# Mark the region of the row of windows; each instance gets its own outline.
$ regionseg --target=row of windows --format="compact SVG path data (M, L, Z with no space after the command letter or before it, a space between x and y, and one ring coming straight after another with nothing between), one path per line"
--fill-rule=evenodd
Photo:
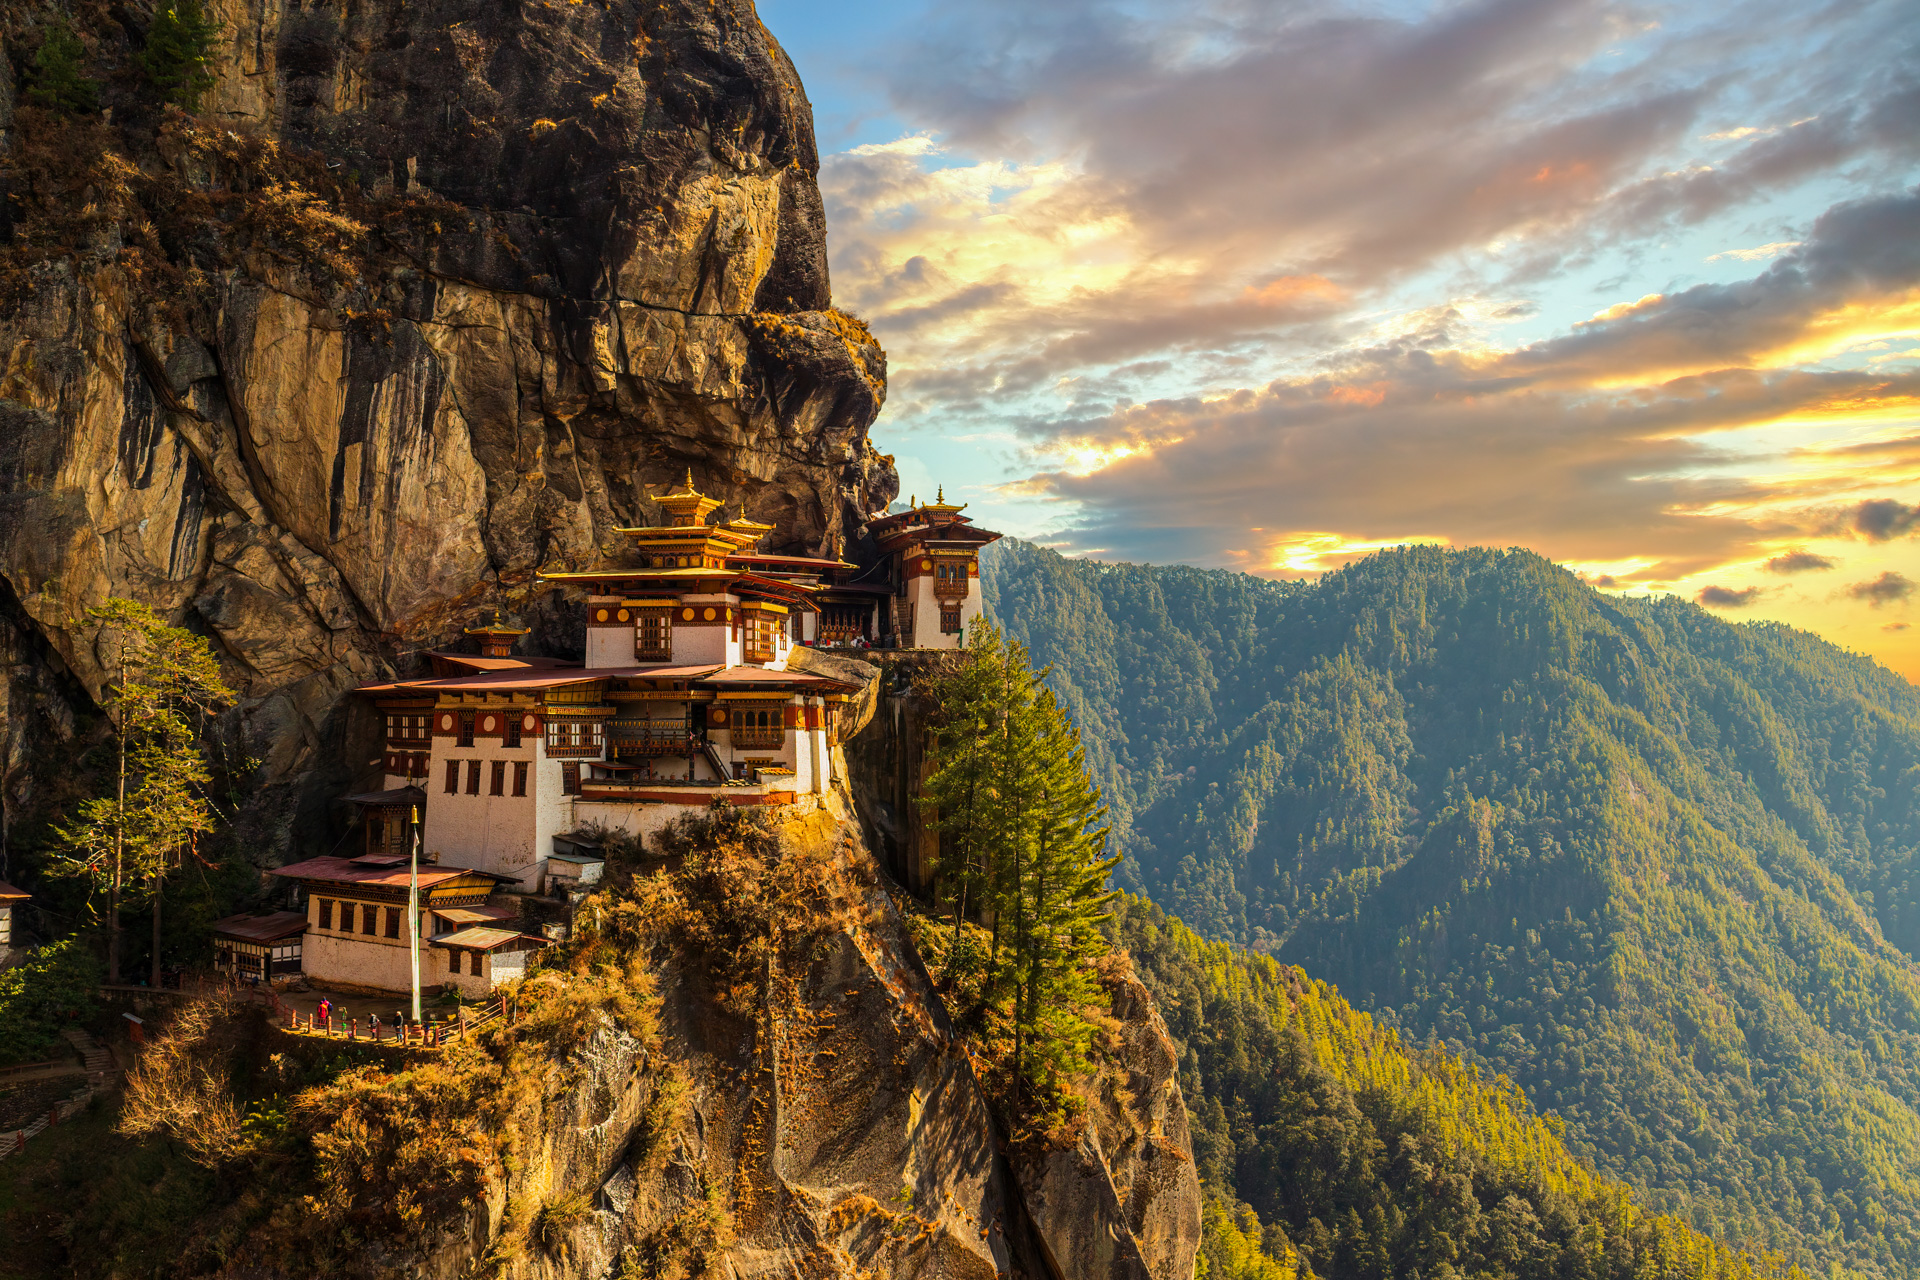
M430 739L431 716L427 714L411 715L389 714L386 718L386 731L389 739L400 742L426 741Z
M458 975L461 971L462 948L446 948L448 955L448 975ZM481 976L482 970L483 952L476 950L465 952L469 959L470 965L468 972L471 976Z
M316 928L335 932L335 908L339 910L338 933L357 933L367 936L382 936L396 939L400 937L404 912L402 908L318 898L317 903ZM359 929L355 929L357 907Z
M463 763L465 767L466 793L472 795L480 794L483 764L491 764L489 794L495 796L505 795L508 764L512 763L513 777L512 796L526 797L530 766L529 762L496 760L491 762L446 760L444 791L447 795L459 793Z
M520 712L509 707L503 717L503 731L502 746L515 749L522 745L522 726ZM457 746L470 747L474 746L477 712L470 710L458 712L457 727Z
M547 728L546 753L551 757L596 758L601 755L604 739L604 731L601 722L582 720L549 720Z
M785 737L784 708L751 709L735 709L731 714L731 746L742 749L778 748L783 745Z

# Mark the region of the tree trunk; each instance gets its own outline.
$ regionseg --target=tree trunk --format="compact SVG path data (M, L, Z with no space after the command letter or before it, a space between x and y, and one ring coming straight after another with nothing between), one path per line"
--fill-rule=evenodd
M113 865L109 888L108 919L109 928L108 949L108 983L120 983L121 935L120 907L126 816L127 764L126 726L123 712L114 722L117 750L117 778ZM123 688L126 678L128 654L124 635L120 643L119 660L119 677Z
M150 969L150 986L156 990L161 987L162 894L164 882L156 876L152 886L153 911L152 926L152 951Z

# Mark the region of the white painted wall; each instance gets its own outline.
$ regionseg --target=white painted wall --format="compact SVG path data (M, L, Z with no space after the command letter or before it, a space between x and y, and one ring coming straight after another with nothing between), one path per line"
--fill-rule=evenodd
M742 660L742 647L736 635L735 625L719 621L709 623L698 617L708 609L714 609L717 619L724 618L724 609L738 607L738 597L723 594L707 596L684 595L681 608L675 615L673 633L673 665L721 664L727 666L739 665ZM697 621L689 623L683 618L687 609L695 609Z
M592 623L596 610L603 608L613 611L620 607L622 596L589 596L587 600L587 619L584 665L589 668L607 668L630 667L636 665L635 650L636 626L607 626Z
M342 904L353 900L333 897L323 891L309 889L307 905L308 929L302 938L302 969L309 979L322 985L330 981L403 993L411 990L410 956L404 918L399 939L386 938L383 933L371 936L358 932L361 903L354 903L354 933L337 928L342 919ZM422 984L433 984L431 956L424 940L431 922L424 907L422 911ZM318 920L318 899L329 898L333 903L334 930L320 930ZM404 913L404 904L381 903L383 908L399 905Z
M426 785L427 799L422 836L424 853L438 853L440 862L515 877L521 883L507 887L528 892L537 887L538 863L550 850L555 818L551 801L542 807L543 789L557 793L562 783L558 765L545 760L543 742L529 733L518 747L504 747L500 739L476 736L473 747L456 746L457 738L436 736ZM512 796L515 762L529 763L528 797ZM490 795L492 761L506 761L505 795ZM496 705L470 708L481 721L488 715L522 715L527 708ZM446 763L450 759L462 762L459 790L452 795L445 792ZM480 795L466 793L468 761L481 761Z

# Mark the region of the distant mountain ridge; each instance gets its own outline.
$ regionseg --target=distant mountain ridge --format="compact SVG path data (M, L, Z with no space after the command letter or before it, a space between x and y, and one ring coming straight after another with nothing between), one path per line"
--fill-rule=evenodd
M1407 548L1381 553L1313 583L1275 583L1232 572L1085 563L1007 539L982 563L990 609L1012 637L1029 645L1081 726L1127 853L1131 883L1205 934L1266 949L1423 1038L1434 1034L1519 1082L1538 1105L1567 1119L1569 1141L1659 1205L1724 1238L1783 1250L1806 1267L1909 1277L1920 1270L1920 811L1920 691L1866 659L1784 626L1728 624L1683 601L1607 598L1530 552Z

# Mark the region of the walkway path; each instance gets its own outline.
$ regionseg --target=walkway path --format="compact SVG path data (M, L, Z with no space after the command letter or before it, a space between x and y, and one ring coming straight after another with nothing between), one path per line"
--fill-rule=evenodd
M90 1086L97 1088L104 1084L107 1076L117 1071L117 1066L108 1050L86 1031L79 1029L65 1029L61 1034L81 1056Z

